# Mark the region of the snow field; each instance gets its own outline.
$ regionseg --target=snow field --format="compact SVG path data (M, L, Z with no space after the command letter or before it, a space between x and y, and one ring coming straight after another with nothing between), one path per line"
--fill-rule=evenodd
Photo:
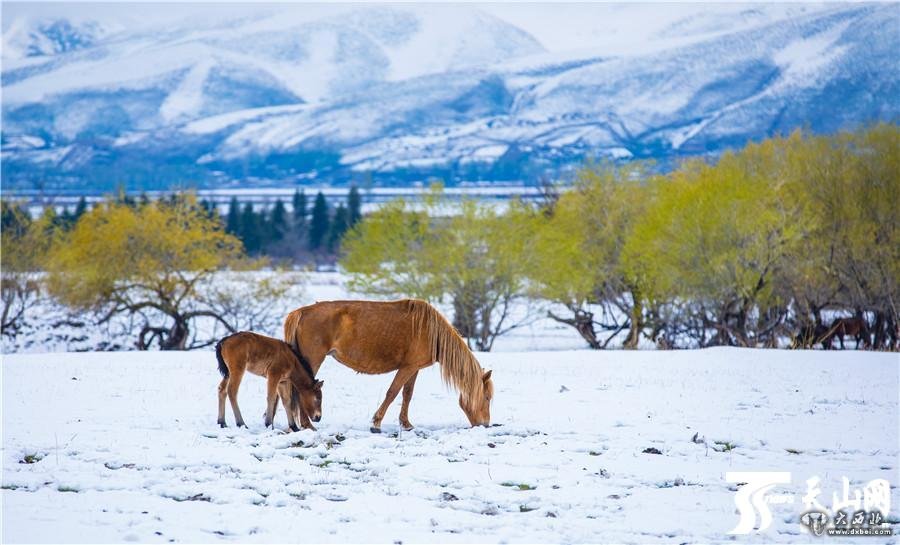
M878 477L892 482L892 520L897 520L898 355L892 354L715 349L665 352L578 351L478 354L483 367L493 369L496 391L491 428L470 429L452 391L442 386L435 366L420 373L409 413L416 430L402 433L398 427L399 398L387 413L380 436L369 433L369 421L392 377L358 375L329 358L318 375L325 380L323 418L318 430L285 434L284 412L279 412L276 431L262 429L265 381L249 375L241 384L240 405L250 430L215 426L217 371L212 352L5 355L2 364L3 450L3 542L500 542L719 542L737 523L733 485L724 481L725 471L791 471L795 505L773 505L774 523L762 534L737 537L746 542L815 542L798 524L805 479L820 476L826 506L846 475L856 487ZM225 417L234 426L230 406Z

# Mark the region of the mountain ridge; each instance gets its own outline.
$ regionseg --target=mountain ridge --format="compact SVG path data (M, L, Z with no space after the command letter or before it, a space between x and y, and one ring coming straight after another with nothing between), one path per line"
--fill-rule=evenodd
M662 44L674 40L682 45L667 50L654 43L636 42L634 53L597 48L551 51L524 29L474 7L432 9L372 6L291 20L263 14L228 19L201 29L173 29L153 39L145 28L108 30L101 23L38 24L59 34L58 46L39 38L31 47L19 25L4 29L2 168L4 188L65 187L80 184L103 188L122 183L133 189L159 189L189 181L203 187L366 182L401 186L439 176L452 184L477 180L522 181L564 175L589 156L614 160L651 159L663 166L691 155L713 156L750 141L800 128L822 133L900 118L900 88L895 51L900 50L898 4L852 4L793 13L771 7L737 11L729 25L716 25L728 12L656 22ZM441 25L443 34L428 33Z

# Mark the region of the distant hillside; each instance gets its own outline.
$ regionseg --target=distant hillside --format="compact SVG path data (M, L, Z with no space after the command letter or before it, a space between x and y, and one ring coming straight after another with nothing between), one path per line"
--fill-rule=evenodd
M715 155L745 142L801 128L824 133L900 117L900 3L805 6L741 5L665 8L641 30L636 22L648 17L648 5L607 5L608 16L585 30L585 47L547 48L564 39L478 6L322 6L304 11L296 6L233 9L216 19L185 17L176 24L100 15L58 16L30 13L25 5L4 6L2 88L2 173L4 189L108 189L122 182L134 189L160 189L187 182L209 187L361 182L398 186L436 176L452 184L467 180L530 181L564 172L588 156L613 159L652 158L664 165L687 155ZM632 36L614 34L629 22Z

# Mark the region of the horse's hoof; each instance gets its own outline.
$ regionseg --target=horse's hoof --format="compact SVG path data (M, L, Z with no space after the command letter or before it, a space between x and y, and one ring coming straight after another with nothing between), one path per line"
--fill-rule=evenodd
M220 427L221 428L225 428L227 427L225 422L218 422L218 424Z
M414 426L410 424L406 423L408 424L401 424L401 427L403 431L412 431L414 428Z
M290 431L292 432L296 432L300 431L300 428L295 425L290 425Z
M381 433L381 429L379 427L375 427L374 426L370 427L370 432L376 434Z

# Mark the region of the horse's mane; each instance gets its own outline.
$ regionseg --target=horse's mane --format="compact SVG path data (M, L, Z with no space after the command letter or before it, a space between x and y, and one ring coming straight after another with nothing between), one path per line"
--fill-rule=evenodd
M425 301L417 300L409 300L409 311L412 317L414 331L424 334L427 345L431 350L431 361L438 361L441 365L441 375L444 382L456 388L462 396L465 405L470 406L472 401L481 399L484 395L481 367L463 339L452 325L435 309Z

